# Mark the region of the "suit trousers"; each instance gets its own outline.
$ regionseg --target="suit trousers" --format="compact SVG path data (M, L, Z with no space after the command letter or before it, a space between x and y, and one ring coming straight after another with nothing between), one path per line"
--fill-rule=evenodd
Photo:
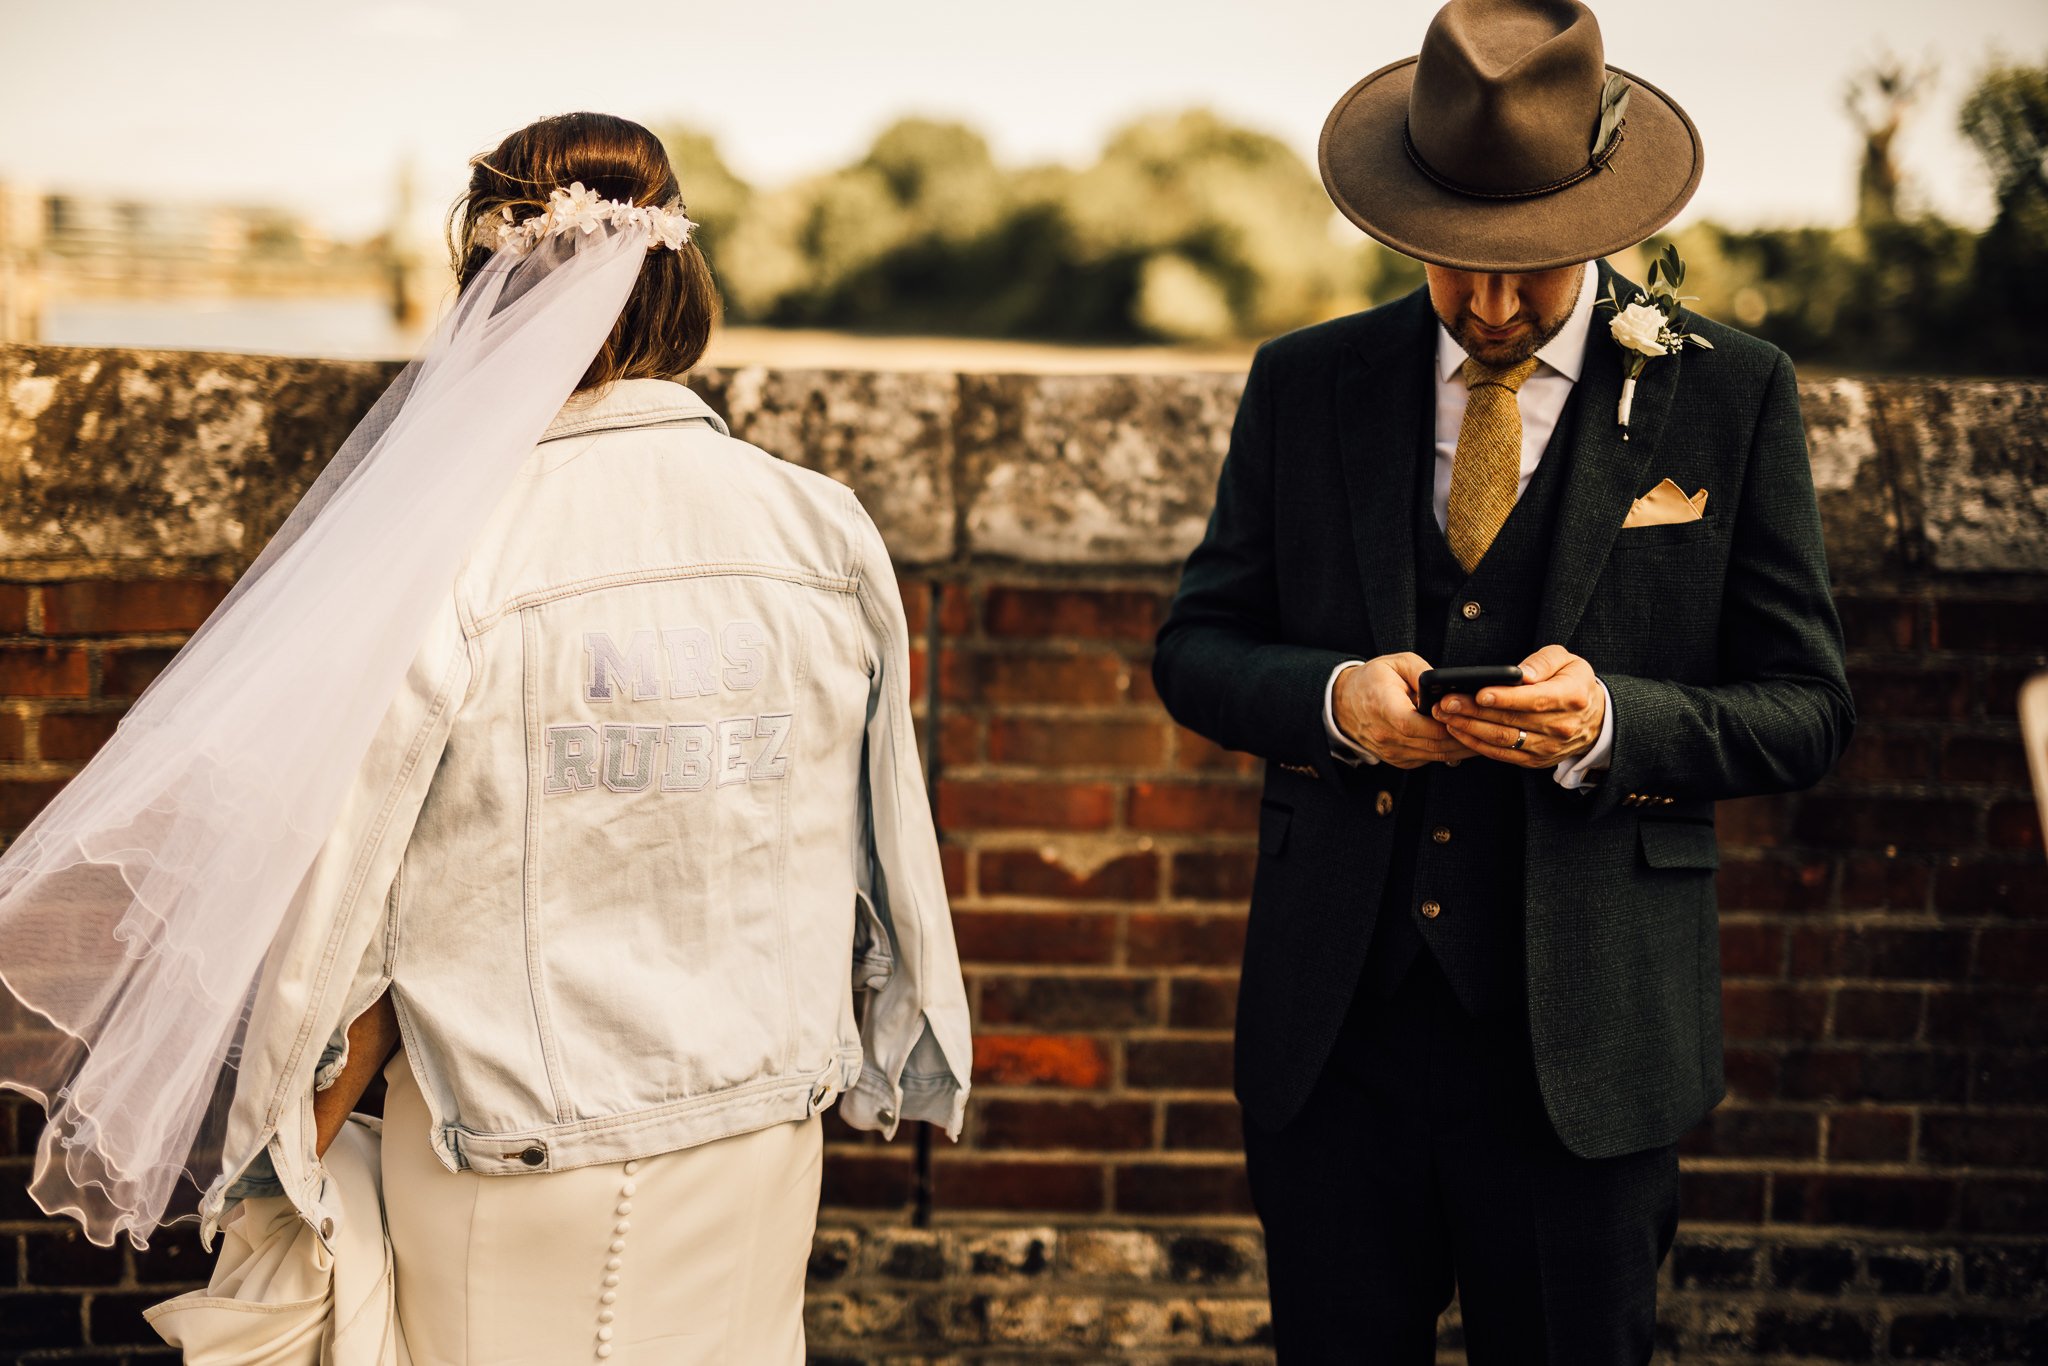
M1556 1137L1538 1091L1525 1025L1516 1017L1477 1018L1464 1012L1430 955L1423 953L1385 999L1360 990L1338 1044L1300 1115L1277 1133L1244 1121L1249 1182L1266 1238L1275 1340L1280 1365L1415 1366L1436 1361L1437 1320L1456 1292L1472 1366L1526 1363L1590 1366L1637 1366L1651 1358L1657 1273L1675 1234L1678 1199L1674 1145L1600 1161L1576 1157Z
M655 1366L800 1366L805 1357L802 1319L804 1282L821 1190L822 1121L816 1116L633 1161L528 1175L489 1175L445 1169L429 1147L427 1107L402 1049L389 1064L382 1157L384 1202L395 1264L396 1308L406 1360L413 1366Z

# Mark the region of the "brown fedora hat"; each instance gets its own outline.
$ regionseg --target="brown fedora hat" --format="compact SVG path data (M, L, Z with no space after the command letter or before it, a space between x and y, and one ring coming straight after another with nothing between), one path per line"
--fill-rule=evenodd
M1597 21L1579 0L1450 0L1433 19L1418 56L1384 67L1355 84L1325 120L1318 161L1325 187L1341 213L1371 236L1405 255L1453 268L1490 272L1531 272L1595 259L1637 244L1666 223L1687 203L1702 177L1703 151L1696 128L1680 107L1646 81L1606 66ZM1627 82L1622 123L1600 140L1610 77Z

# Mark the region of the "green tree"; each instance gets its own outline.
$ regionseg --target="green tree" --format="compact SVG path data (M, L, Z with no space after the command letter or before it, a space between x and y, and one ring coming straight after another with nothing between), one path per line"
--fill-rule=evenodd
M2048 65L2023 66L2000 62L1985 71L1961 107L1958 124L1983 158L1992 177L1998 206L1996 217L1978 244L1971 302L1973 333L1987 368L2041 368L2040 320L2048 310Z

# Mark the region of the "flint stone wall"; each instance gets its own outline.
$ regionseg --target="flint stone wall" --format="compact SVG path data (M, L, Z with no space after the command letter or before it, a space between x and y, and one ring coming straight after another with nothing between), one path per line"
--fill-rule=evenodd
M916 1227L917 1149L828 1124L824 1217L811 1264L807 1323L818 1363L1270 1362L1261 1249L1243 1178L1229 1033L1255 845L1261 764L1174 727L1149 687L1150 640L1209 506L1242 380L1229 375L1029 376L731 370L693 381L745 439L851 483L874 513L899 563L946 873L975 1022L975 1096L963 1141L931 1152L931 1227ZM1839 771L1811 792L1722 803L1718 816L1729 1099L1682 1145L1682 1236L1663 1273L1660 1362L2048 1362L2048 874L2013 711L2020 681L2048 664L2048 384L1832 380L1801 388L1860 722ZM142 352L0 348L0 842L17 832L104 740L127 705L205 616L395 370L384 365ZM167 1359L139 1309L204 1280L208 1263L188 1235L161 1234L146 1253L97 1250L29 1204L23 1188L40 1112L0 1100L0 1359L109 1363ZM1462 1360L1455 1310L1439 1336L1446 1361Z

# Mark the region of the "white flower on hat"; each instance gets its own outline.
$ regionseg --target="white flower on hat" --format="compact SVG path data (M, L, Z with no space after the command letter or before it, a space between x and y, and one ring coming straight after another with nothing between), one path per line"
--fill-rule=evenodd
M1654 357L1668 354L1669 348L1662 338L1666 322L1665 315L1658 309L1645 303L1631 303L1614 317L1610 326L1611 335L1623 346L1645 356Z

